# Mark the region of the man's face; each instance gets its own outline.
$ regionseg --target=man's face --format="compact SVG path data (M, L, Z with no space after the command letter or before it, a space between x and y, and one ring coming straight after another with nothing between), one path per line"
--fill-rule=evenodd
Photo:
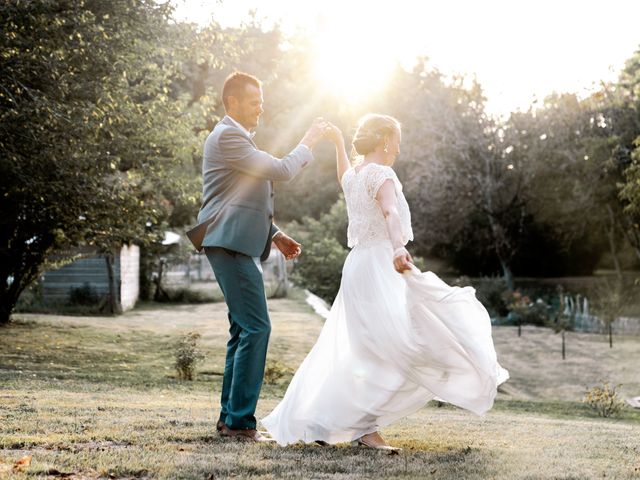
M258 125L260 116L264 111L262 107L263 103L263 99L262 88L250 84L245 86L245 90L244 95L235 102L235 108L232 116L242 125L248 130L254 129Z

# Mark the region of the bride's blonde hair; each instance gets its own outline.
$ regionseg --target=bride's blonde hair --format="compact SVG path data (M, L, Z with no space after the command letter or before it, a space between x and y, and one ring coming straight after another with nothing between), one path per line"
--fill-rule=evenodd
M391 116L387 115L370 113L359 119L352 143L352 156L357 155L363 156L375 150L377 146L385 137L401 131L401 126L398 120Z

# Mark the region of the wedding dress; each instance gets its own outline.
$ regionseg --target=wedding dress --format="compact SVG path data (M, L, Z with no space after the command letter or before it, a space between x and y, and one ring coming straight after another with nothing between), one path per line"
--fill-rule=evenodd
M390 178L395 186L404 244L413 239L410 212L398 178L390 167L371 163L356 171L353 167L344 173L342 182L348 213L348 246L352 248L344 264L340 288L329 315L316 343L295 374L281 402L261 423L280 445L321 440L330 443L348 442L375 431L422 408L429 401L435 398L482 415L492 407L498 385L508 378L508 372L498 364L492 339L490 319L486 310L476 298L473 287L450 287L431 272L422 273L415 267L400 275L393 267L393 250L382 212L375 198L379 187Z

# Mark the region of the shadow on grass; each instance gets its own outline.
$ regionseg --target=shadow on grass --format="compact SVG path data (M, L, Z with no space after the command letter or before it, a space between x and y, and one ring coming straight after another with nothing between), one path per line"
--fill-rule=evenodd
M406 449L397 455L389 455L383 452L363 447L352 447L346 444L324 447L313 445L295 445L283 448L275 445L249 445L245 443L213 437L202 439L207 441L212 457L183 466L172 473L177 478L225 478L229 477L302 478L338 478L342 479L407 478L475 479L486 478L487 466L493 461L483 451L467 447L453 448L447 451L438 451L426 444L427 450Z

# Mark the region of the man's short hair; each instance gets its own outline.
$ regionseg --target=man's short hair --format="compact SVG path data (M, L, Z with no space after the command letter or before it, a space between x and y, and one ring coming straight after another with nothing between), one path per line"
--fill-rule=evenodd
M242 99L247 85L253 85L261 89L261 82L255 77L246 73L236 71L227 77L224 83L222 91L222 97L225 110L228 110L228 97L233 96L239 99Z

